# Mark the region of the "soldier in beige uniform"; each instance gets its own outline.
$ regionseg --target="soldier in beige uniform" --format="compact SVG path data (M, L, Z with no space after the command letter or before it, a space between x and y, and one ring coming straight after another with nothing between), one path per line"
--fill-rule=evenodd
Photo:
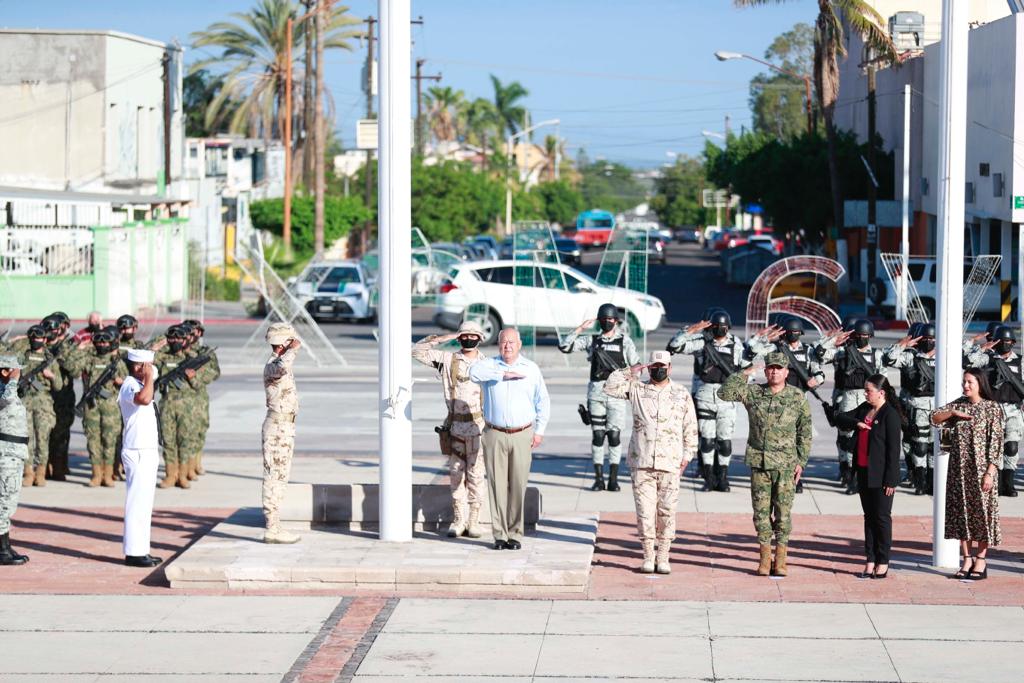
M480 386L469 379L469 366L484 357L477 348L483 337L482 329L474 322L465 322L456 333L442 336L434 335L426 337L413 346L412 357L420 363L434 367L441 378L444 397L449 411L445 426L450 427L451 449L449 456L450 482L453 510L453 521L448 531L448 537L466 536L477 539L483 534L478 525L481 499L486 495L486 478L481 446L481 435L485 425L482 413L482 398ZM458 338L462 352L440 351L432 347ZM468 503L468 518L465 512Z
M264 538L265 543L296 543L301 537L281 529L279 513L289 476L294 448L295 422L298 406L298 397L292 367L300 345L293 328L287 323L275 323L269 326L265 339L272 347L273 355L264 368L263 376L266 398L267 413L262 427L262 442L264 471L262 497L266 528Z
M607 379L604 391L611 397L629 400L633 414L633 432L628 452L628 458L636 507L638 532L641 538L644 557L640 572L670 574L669 554L674 537L680 473L697 453L699 440L697 416L691 394L685 387L670 380L671 354L667 351L653 351L647 367L651 378L646 383L637 376L644 366L635 366L615 371Z

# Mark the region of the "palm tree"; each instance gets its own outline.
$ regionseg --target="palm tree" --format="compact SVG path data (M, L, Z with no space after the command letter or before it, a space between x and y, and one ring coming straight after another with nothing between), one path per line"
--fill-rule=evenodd
M499 79L492 74L491 79L494 91L494 105L503 128L510 136L522 128L527 114L526 108L518 104L519 100L530 94L519 82L514 81L504 86Z
M427 113L429 118L429 131L440 142L455 141L459 136L459 127L460 123L458 114L464 102L465 97L463 91L444 86L436 86L429 89L426 96Z
M459 128L462 132L463 138L467 143L481 147L483 160L482 167L486 167L487 163L488 150L492 136L500 133L501 125L497 110L492 102L484 98L476 98L474 101L463 102L459 109Z
M566 158L565 142L553 135L546 135L544 143L544 149L543 172L549 182L556 180L556 170L560 161Z
M869 51L875 55L876 60L894 62L898 61L897 51L888 33L883 29L884 19L867 0L817 0L819 12L815 24L814 53L814 76L818 105L824 119L828 150L834 221L837 226L842 219L843 211L841 181L839 173L834 116L839 87L839 57L846 57L844 20L861 36ZM787 0L733 0L737 7L749 7L780 3Z

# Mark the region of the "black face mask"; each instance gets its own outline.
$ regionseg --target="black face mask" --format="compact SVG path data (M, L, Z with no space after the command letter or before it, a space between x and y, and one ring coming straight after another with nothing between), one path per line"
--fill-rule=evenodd
M649 367L649 373L652 381L659 382L663 381L667 379L669 370L667 366L658 366L656 367Z
M168 341L168 346L171 351L176 353L182 350L184 346L183 342L179 340L173 341Z
M725 325L716 325L711 328L713 336L716 338L721 338L725 337L728 333L729 328Z
M870 344L870 337L866 336L858 336L854 338L857 347L862 349L867 348Z
M474 349L480 344L480 340L474 337L463 339L458 339L459 343L463 350L468 350Z
M121 341L127 342L134 339L134 332L123 332L121 335Z
M43 348L45 344L45 341L41 339L29 339L30 348L33 350L39 350Z
M111 352L111 346L107 344L98 344L100 345L95 345L95 349L97 354L104 355Z
M936 343L934 339L923 339L918 342L917 346L920 351L924 353L928 353L935 349Z
M799 341L803 333L796 331L787 331L785 334L785 338L787 342L792 343Z
M1012 351L1014 345L1014 341L1005 340L997 342L996 349L1000 354L1006 354Z
M613 330L616 325L616 321L612 319L603 319L599 321L599 325L600 329L604 332L609 332Z

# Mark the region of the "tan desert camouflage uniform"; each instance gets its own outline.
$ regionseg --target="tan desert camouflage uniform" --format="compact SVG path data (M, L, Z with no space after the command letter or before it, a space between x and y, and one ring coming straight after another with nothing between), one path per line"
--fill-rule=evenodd
M264 466L262 497L267 530L277 530L280 525L280 508L289 477L294 448L295 422L298 409L298 394L292 369L298 350L290 349L280 356L273 356L264 367L263 375L267 412L262 429L262 443Z

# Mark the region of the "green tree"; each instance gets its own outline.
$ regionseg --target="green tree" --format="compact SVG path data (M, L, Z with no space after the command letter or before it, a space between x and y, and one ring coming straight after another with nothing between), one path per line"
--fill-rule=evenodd
M706 222L705 210L701 205L701 193L707 184L704 165L700 159L679 156L674 165L666 169L655 182L655 195L651 200L651 207L657 214L660 220L670 226L701 225Z
M464 141L480 148L484 160L480 167L484 168L488 167L489 150L496 149L501 146L493 143L494 138L500 135L501 125L497 110L492 102L484 98L477 98L473 100L461 102L458 109L458 127Z
M597 160L577 168L581 175L580 189L587 209L599 208L615 212L619 212L632 208L646 200L646 194L643 188L633 175L633 170L623 164L602 160Z
M348 233L351 228L367 220L369 212L358 198L351 197L347 198L334 196L325 197L324 226L325 243L330 244ZM295 255L300 259L312 255L314 248L314 198L298 196L293 198L291 210L292 222L292 244ZM251 219L254 227L281 236L283 229L283 198L253 201L250 210Z
M839 87L839 58L846 55L846 42L843 25L844 20L864 39L865 43L880 59L895 63L897 59L896 49L886 29L884 19L868 0L817 0L818 12L815 24L814 53L814 79L819 108L824 118L828 150L828 166L832 196L832 225L838 225L842 219L843 194L839 161L838 138L834 123L834 116ZM786 0L733 0L736 6L749 7L776 4Z
M427 166L414 159L412 174L411 212L413 225L420 227L430 241L460 241L466 236L486 231L492 227L496 218L504 209L504 185L486 174L475 172L470 163L449 161Z
M539 206L539 215L535 217L563 225L574 225L577 214L586 208L582 193L565 180L543 182L538 184L529 190L528 194L536 198Z
M771 134L780 139L798 135L806 131L807 125L805 102L805 86L803 80L789 75L772 71L754 77L751 82L749 103L753 117L753 130ZM799 23L790 30L776 37L764 54L766 60L787 70L799 74L811 74L813 69L814 39L814 30L809 24Z
M494 105L503 131L509 136L515 133L523 128L527 113L527 109L520 104L520 100L529 95L529 91L516 80L505 85L497 77L493 75L490 76L494 92Z
M436 86L428 89L425 99L426 108L429 124L428 128L431 135L440 142L455 141L459 134L459 112L465 99L463 91L444 86Z

